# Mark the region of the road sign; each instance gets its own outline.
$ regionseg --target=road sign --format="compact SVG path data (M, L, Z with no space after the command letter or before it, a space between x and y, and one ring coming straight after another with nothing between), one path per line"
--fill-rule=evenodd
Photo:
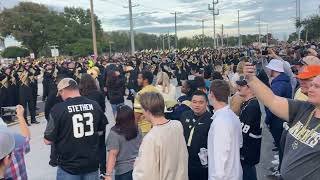
M51 49L52 58L53 57L58 57L59 55L59 50L55 48L56 49Z

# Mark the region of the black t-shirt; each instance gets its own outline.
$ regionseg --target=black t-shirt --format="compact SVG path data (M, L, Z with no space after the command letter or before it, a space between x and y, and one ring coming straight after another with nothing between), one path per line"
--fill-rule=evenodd
M184 135L186 142L188 150L189 156L189 168L195 169L199 169L206 168L207 170L207 166L203 166L198 155L198 152L199 154L201 148L203 148L207 149L207 144L208 132L209 132L212 121L211 116L212 118L212 114L208 112L206 112L201 116L196 116L192 110L191 110L182 114L180 121L182 124L184 131Z
M58 166L69 173L77 175L78 174L83 174L92 172L97 170L99 165L98 146L99 148L99 137L105 129L106 125L108 121L100 107L96 102L83 97L68 98L66 101L55 105L52 109L50 115L50 120L47 125L45 133L45 139L53 142L55 147L56 147L57 161Z
M259 163L260 159L261 143L262 133L262 129L260 124L261 122L261 112L259 103L257 99L256 98L252 98L241 105L241 109L240 113L239 118L241 122L242 131L243 139L243 145L241 149L240 150L241 159L241 163L248 165L254 165Z

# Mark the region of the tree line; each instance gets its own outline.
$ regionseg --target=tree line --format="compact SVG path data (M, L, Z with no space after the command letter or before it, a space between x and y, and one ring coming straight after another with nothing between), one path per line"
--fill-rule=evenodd
M22 49L10 48L1 55L8 57L12 57L25 54L25 49L35 54L35 57L46 56L50 56L52 46L58 46L61 55L74 56L78 57L92 55L92 38L90 9L72 8L67 7L61 12L54 11L43 5L29 2L20 2L18 5L10 9L4 9L0 14L0 34L5 37L12 36L22 44ZM95 15L95 20L96 26L98 50L99 54L107 52L130 52L130 35L128 31L122 31L104 32L99 18ZM175 35L159 35L135 32L135 44L136 50L151 49L168 49L170 47L175 48ZM207 35L195 35L191 38L183 37L178 40L178 49L186 47L192 48L199 47L213 47L213 38ZM258 34L253 35L241 35L242 45L247 45L258 41ZM238 46L238 37L225 37L223 40L225 46ZM262 41L266 42L266 36L261 36ZM273 40L269 33L269 42ZM219 44L222 44L220 37Z

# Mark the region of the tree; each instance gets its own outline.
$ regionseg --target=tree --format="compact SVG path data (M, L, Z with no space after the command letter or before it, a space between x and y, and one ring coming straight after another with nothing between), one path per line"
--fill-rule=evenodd
M13 58L22 57L26 57L30 55L29 51L27 49L14 46L6 48L2 53L2 56L5 58Z
M307 35L307 40L320 40L320 17L319 15L316 15L309 17L303 20L301 23L303 26L304 27L302 31L301 32L301 38L306 37L306 33Z
M86 42L86 39L90 39L92 38L90 10L86 10L79 8L65 8L63 12L59 13L54 11L49 10L46 6L34 3L26 2L22 2L18 5L11 9L5 9L0 15L0 32L2 36L12 35L14 37L38 57L40 52L45 52L53 45L58 45L61 54L69 54L70 47L67 51L65 48L73 44L76 44L80 42ZM101 45L103 38L103 32L100 21L96 15L95 17L97 33L97 38ZM48 53L43 55L49 55Z
M48 8L42 5L33 3L26 2L22 2L18 5L11 9L5 9L0 15L0 33L4 36L12 35L19 41L27 48L31 50L35 55L37 57L41 49L43 49L46 43L48 37L45 29L47 25L48 20L46 19L51 13Z

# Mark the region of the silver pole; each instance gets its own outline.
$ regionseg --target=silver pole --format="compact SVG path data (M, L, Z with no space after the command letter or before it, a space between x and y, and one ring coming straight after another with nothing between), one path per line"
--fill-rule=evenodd
M135 51L135 47L134 36L133 25L132 10L132 4L131 0L129 0L129 10L130 26L130 30L131 46L131 55L134 55Z

